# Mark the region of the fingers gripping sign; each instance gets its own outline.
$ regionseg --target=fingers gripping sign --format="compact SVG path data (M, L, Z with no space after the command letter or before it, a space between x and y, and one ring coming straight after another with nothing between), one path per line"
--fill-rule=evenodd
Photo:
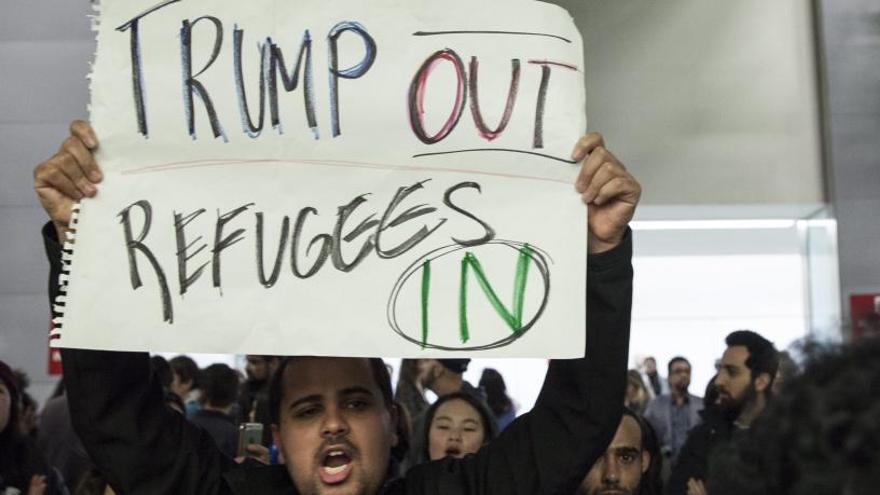
M571 159L582 162L580 171L575 186L583 201L588 207L589 253L597 253L607 251L621 242L641 196L641 186L625 167L605 146L603 135L597 133L591 133L582 137L576 144Z
M70 136L62 142L58 151L50 158L37 166L34 170L34 187L41 204L53 223L61 240L68 229L74 203L86 197L94 197L97 193L96 184L100 183L103 176L94 158L93 152L98 148L98 141L92 128L86 121L74 121L70 126Z

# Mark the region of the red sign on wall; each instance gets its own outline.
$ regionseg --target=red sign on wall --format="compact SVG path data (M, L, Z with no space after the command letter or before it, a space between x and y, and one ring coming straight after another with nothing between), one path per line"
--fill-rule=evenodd
M880 294L850 294L850 315L852 327L852 341L856 342L863 339L870 338L880 338Z
M48 347L48 341L47 339L48 359L47 371L50 376L62 375L61 353L59 349ZM50 319L49 330L51 332L54 326Z

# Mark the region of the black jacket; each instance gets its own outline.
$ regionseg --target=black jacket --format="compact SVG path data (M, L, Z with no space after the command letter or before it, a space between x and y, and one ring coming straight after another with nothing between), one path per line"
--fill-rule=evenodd
M476 454L460 460L446 459L414 467L403 478L387 483L382 495L498 494L502 495L573 494L595 460L604 452L620 421L626 384L632 291L631 234L627 234L625 242L611 251L588 257L587 358L551 361L540 395L532 411L519 417L497 439ZM199 494L297 494L283 466L261 467L238 465L220 453L209 435L163 405L161 385L151 378L148 353L62 350L71 411L75 428L99 469L117 492L151 494L174 493ZM49 226L43 230L51 266L50 291L53 297L60 264L60 249Z
M731 421L724 418L715 409L710 407L701 411L702 422L690 430L685 443L680 451L666 487L666 495L688 495L687 481L691 478L705 481L707 477L708 465L711 454L718 446L729 441L732 437L735 429Z

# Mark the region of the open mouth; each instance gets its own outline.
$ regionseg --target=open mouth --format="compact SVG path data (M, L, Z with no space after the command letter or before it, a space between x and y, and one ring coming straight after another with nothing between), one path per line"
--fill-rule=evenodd
M463 457L463 454L460 448L456 447L450 447L446 449L445 454L447 456L458 458Z
M326 484L332 485L342 483L348 478L351 473L352 467L352 459L350 453L343 449L330 449L324 453L320 467L319 472L321 480Z

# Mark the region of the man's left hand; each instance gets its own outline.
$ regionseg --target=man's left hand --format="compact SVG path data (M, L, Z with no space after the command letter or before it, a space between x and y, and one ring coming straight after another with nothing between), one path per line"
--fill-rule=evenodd
M588 208L589 250L590 254L600 253L611 249L621 242L641 196L641 186L614 155L606 149L603 136L598 133L591 133L582 137L576 145L572 154L572 159L583 162L575 186Z

